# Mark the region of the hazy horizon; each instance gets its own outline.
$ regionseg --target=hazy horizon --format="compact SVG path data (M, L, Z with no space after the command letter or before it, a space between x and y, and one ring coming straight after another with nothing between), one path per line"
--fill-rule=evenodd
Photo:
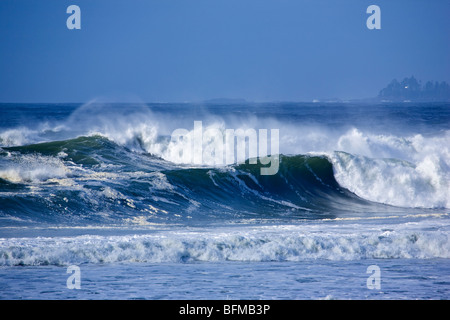
M399 80L413 75L423 81L450 81L450 45L448 41L450 22L447 16L450 6L448 1L360 1L298 1L250 0L243 3L235 0L220 0L213 3L205 0L179 1L142 1L104 0L49 1L5 0L0 2L0 37L2 44L0 51L0 103L81 103L98 99L116 102L201 102L213 99L243 99L255 102L311 102L315 100L350 100L372 98L393 79ZM81 8L81 30L70 30L66 27L67 7L73 4ZM381 10L381 30L369 30L366 25L368 5L377 4Z

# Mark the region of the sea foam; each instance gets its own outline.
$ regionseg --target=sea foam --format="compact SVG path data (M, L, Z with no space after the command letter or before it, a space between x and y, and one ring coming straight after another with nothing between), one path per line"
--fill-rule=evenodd
M343 225L330 223L324 224L263 226L248 228L229 228L201 229L189 231L174 230L141 235L111 236L88 235L73 237L49 237L0 239L0 265L65 265L87 263L110 263L123 262L180 263L203 261L213 262L228 261L298 261L322 259L327 260L396 259L413 259L450 258L450 233L440 220L429 220L416 224L385 224L381 230L373 226L356 223ZM427 227L436 230L426 231Z

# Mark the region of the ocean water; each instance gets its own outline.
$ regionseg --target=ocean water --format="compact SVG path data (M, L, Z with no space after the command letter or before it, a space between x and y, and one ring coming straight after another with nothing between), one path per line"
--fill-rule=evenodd
M369 104L365 103L256 103L113 104L94 101L86 104L0 104L0 299L446 299L450 298L450 104L434 103ZM230 150L223 143L227 130L248 132L247 140L232 139L233 145ZM70 289L71 266L77 266L80 288ZM174 139L172 133L178 129L185 133L185 139ZM218 139L205 135L198 141L198 132L220 134ZM263 174L265 168L276 164L276 174ZM254 157L252 142L257 141L258 157ZM267 145L262 137L265 129L269 133Z

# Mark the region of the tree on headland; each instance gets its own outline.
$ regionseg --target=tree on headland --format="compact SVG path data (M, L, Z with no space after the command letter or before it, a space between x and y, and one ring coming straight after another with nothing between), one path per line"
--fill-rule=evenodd
M380 99L387 100L402 101L406 100L425 101L450 101L450 85L444 81L442 83L429 81L422 87L421 82L416 80L414 76L409 77L411 78L404 78L400 83L395 79L391 81L391 83L380 91L378 96Z

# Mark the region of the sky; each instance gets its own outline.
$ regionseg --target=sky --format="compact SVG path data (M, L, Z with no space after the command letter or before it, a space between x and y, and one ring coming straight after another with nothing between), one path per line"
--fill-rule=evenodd
M429 80L450 82L450 0L444 0L242 0L23 0L0 0L0 102L73 102L82 103L98 99L116 102L130 101L153 102L189 102L220 98L241 99L252 101L311 101L315 99L356 99L373 97L394 78L400 80L413 75L424 83ZM381 11L381 29L369 30L365 23L370 16L365 10L372 4L379 6ZM70 15L66 12L68 5L78 5L81 10L81 29L68 29L66 23Z

